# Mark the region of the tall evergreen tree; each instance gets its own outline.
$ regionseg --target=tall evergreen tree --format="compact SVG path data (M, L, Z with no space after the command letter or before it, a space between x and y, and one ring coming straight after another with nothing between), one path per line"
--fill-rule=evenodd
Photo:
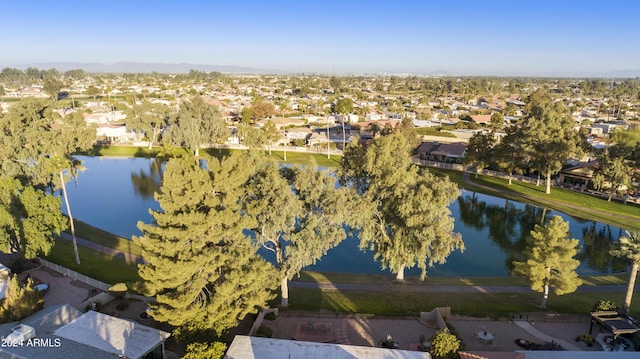
M143 256L147 263L139 266L139 273L145 282L150 295L156 295L156 304L152 305L152 316L157 320L181 327L196 328L213 328L219 333L235 325L248 314L254 312L272 298L272 290L276 285L277 276L270 265L256 254L256 248L244 236L242 229L248 227L246 217L241 215L239 208L239 190L236 184L245 182L250 168L246 154L239 154L218 163L214 158L209 165L211 171L200 168L193 157L171 159L167 165L160 193L155 194L162 210L152 212L154 220L151 224L138 224L144 235L133 239L143 248Z
M39 291L36 288L32 279L28 279L24 287L20 285L16 274L14 274L7 284L6 295L0 307L0 322L4 323L5 322L21 320L33 314L37 309L37 305L41 295Z
M341 175L341 182L345 185L355 187L362 196L364 202L354 212L355 222L359 224L360 248L373 250L375 259L380 261L383 268L388 268L397 275L398 280L404 280L404 269L416 266L421 269L421 279L426 276L427 266L431 267L436 263L444 263L451 252L456 249L464 250L464 245L460 235L453 232L453 219L447 206L459 195L457 186L446 179L441 179L427 172L421 172L417 166L412 165L409 154L410 150L407 140L401 133L395 133L378 139L364 148L356 144L350 145L345 153Z
M317 170L314 163L305 167L281 168L277 163L267 162L249 179L247 197L243 200L245 213L255 221L251 228L257 242L275 255L279 274L281 293L281 306L288 307L288 281L305 267L316 263L327 251L340 243L347 235L345 224L349 220L348 216L355 206L355 197L348 188L335 188L335 178L326 172Z
M553 288L557 296L574 292L582 283L575 270L581 262L573 258L579 253L579 240L570 238L569 223L564 221L560 216L555 216L545 226L535 225L534 230L531 231L526 252L526 262L514 261L514 272L528 279L533 290L544 293L540 307L545 308L549 294L549 289Z
M513 125L506 128L505 130L506 134L493 149L493 155L497 166L508 173L509 177L509 185L512 185L512 178L514 173L522 173L528 161L528 159L522 147L523 141L523 134L521 130L518 126Z
M525 149L531 156L534 167L546 177L546 193L550 195L551 176L559 172L566 161L572 156L577 156L581 154L583 141L579 132L574 129L575 125L571 117L567 115L565 106L558 102L553 102L550 96L543 92L536 92L529 97L529 115L525 118L524 129Z

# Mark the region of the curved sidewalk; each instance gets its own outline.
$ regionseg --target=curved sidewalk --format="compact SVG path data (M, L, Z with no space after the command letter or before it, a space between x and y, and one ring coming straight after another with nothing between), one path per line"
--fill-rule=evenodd
M514 323L533 336L546 342L555 342L561 345L565 350L576 351L581 351L581 349L570 343L564 340L552 337L541 332L534 327L527 321L514 321Z

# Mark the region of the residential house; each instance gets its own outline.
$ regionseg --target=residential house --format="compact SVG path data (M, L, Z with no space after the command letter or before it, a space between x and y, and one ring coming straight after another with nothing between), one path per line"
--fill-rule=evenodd
M479 125L486 125L490 124L491 120L491 115L472 115L470 116L473 122Z
M265 359L288 358L325 358L340 359L363 358L361 359L372 358L427 359L432 358L427 352L360 346L350 345L289 340L236 335L223 359Z
M83 313L67 304L46 308L21 321L1 324L0 331L4 343L10 343L15 345L0 345L0 357L16 359L40 358L57 359L79 358L106 359L118 358L139 359L165 359L164 342L171 335L166 332L145 326L133 321L118 318L95 311L90 311Z
M435 161L449 163L460 163L465 153L467 144L463 142L443 143L433 141L431 142L423 142L418 149L418 154L420 159L425 160Z

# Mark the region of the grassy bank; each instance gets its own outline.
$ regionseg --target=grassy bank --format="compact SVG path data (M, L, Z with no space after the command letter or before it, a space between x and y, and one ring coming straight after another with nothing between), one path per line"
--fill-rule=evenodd
M328 272L302 271L299 278L295 278L295 281L320 283L325 284L337 283L360 284L386 285L409 286L529 286L528 282L523 277L513 276L491 277L427 277L421 282L418 277L406 276L404 283L396 283L394 275L340 273ZM616 273L618 274L597 275L579 276L583 281L583 286L614 285L627 285L630 273Z
M607 223L625 229L640 230L640 206L631 203L627 204L615 201L609 202L605 199L587 194L553 187L549 195L545 194L546 189L543 185L539 186L514 180L510 186L507 180L481 175L476 179L474 174L469 176L471 183L465 182L462 178L462 172L451 170L429 168L430 172L442 176L448 176L452 181L457 183L460 188L520 202L559 211L575 217ZM638 220L630 220L620 217L621 214ZM488 186L491 190L484 188Z
M76 236L104 246L116 249L120 251L129 253L140 256L142 253L142 249L131 240L115 235L80 221L74 219L74 224L76 232Z
M326 154L310 152L287 152L286 156L288 160L284 161L284 151L272 151L270 156L267 151L263 151L268 156L283 163L298 164L309 164L312 157L319 166L328 167L338 167L341 163L341 156L333 155L328 159ZM150 150L145 147L123 146L94 146L93 150L85 153L81 153L82 155L97 156L130 157L137 157L154 158L160 153L161 148L155 147ZM228 156L234 151L243 151L239 150L208 148L201 150L200 155L201 159L214 158L220 158ZM181 148L175 149L176 153L187 153L187 150Z
M121 282L135 282L140 281L135 264L127 263L121 258L115 257L80 246L78 248L81 264L76 265L72 242L64 240L57 240L49 255L45 256L45 259L100 281L111 284Z

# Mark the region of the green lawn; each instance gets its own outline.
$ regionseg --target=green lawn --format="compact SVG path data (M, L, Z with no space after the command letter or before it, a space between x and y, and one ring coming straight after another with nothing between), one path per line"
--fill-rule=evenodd
M284 151L273 151L270 157L284 163L299 164L310 164L311 158L315 159L318 166L327 167L337 167L341 165L342 156L332 154L330 158L325 154L310 152L287 152L287 161L284 161ZM82 154L84 155L97 156L132 157L145 157L149 158L156 157L160 150L157 146L150 150L145 147L123 146L94 146L93 150ZM243 151L241 150L233 150L225 149L207 148L200 151L201 158L206 159L211 157L220 158L225 157L230 155L232 151ZM176 149L175 151L187 153L186 149ZM267 154L268 150L263 152Z
M74 223L77 236L99 244L125 252L140 256L142 253L142 249L136 244L130 240L113 234L102 230L80 221L74 219Z
M598 300L605 299L621 304L625 293L620 292L586 293L575 293L562 296L550 295L548 302L548 308L544 310L538 307L543 295L535 292L525 293L475 293L471 295L467 293L422 293L390 292L342 291L299 288L290 288L290 310L328 311L340 313L351 313L370 314L386 316L416 316L422 311L428 311L436 307L446 306L451 307L452 313L477 317L508 318L517 313L536 312L541 312L577 314L588 314ZM640 314L640 311L633 311L631 316Z
M640 206L633 204L626 204L614 201L609 202L605 199L587 194L552 187L549 195L545 194L546 187L513 180L512 185L503 179L481 175L476 179L474 174L470 175L471 184L463 181L462 172L435 168L429 168L430 172L440 176L447 176L453 181L458 183L459 187L468 190L500 197L533 205L557 210L575 217L607 223L626 229L640 230ZM630 221L619 217L620 214L637 218L637 221ZM586 207L583 209L576 209L568 206L572 204ZM478 186L473 183L492 188L495 192ZM596 213L595 210L609 212L607 213ZM548 200L558 201L562 203L553 203ZM527 195L528 199L522 196Z
M72 242L64 240L57 240L49 255L45 256L45 259L100 281L111 284L121 282L135 282L140 281L137 271L137 265L127 263L121 258L117 258L79 246L78 248L81 265L76 265Z
M295 281L323 283L324 284L339 283L364 284L381 284L403 286L528 286L528 282L521 277L515 276L487 277L427 277L421 282L418 277L406 276L404 284L395 282L395 276L391 275L342 273L307 271L302 271L299 278L294 278ZM628 283L629 273L621 273L619 274L581 276L585 286L610 285L625 285Z

